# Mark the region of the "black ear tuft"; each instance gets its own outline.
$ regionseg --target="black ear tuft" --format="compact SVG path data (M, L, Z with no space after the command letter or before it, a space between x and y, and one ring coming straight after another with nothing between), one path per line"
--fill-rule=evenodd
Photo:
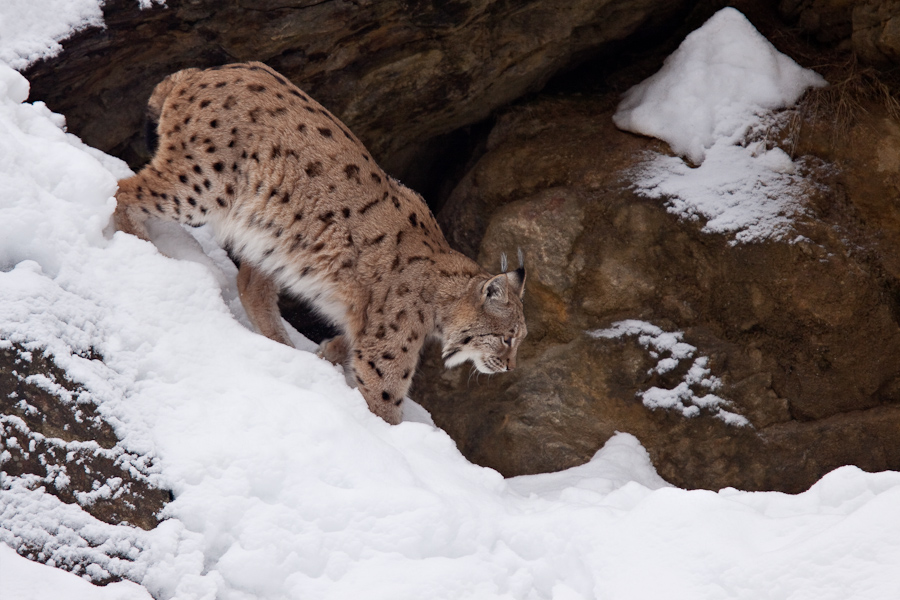
M524 266L521 266L514 271L506 273L511 288L521 299L524 294L524 287L526 279L526 274Z
M526 273L524 263L524 253L521 248L518 248L517 255L519 266L516 270L508 273L507 274L511 287L519 297L521 299L524 294L524 287L526 279Z

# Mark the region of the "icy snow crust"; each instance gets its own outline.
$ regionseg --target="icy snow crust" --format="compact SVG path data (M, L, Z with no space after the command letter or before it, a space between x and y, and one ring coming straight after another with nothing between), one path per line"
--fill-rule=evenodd
M40 104L23 104L28 84L14 71L0 64L0 338L28 344L32 353L44 349L91 394L128 449L154 457L157 482L175 492L162 524L152 531L105 524L39 490L5 479L0 497L0 540L9 547L42 546L48 564L74 555L94 561L85 574L119 573L135 582L94 589L74 575L29 563L5 549L0 552L0 579L4 600L40 598L130 599L401 599L484 598L572 600L582 598L756 599L761 598L896 599L900 582L900 473L866 474L854 468L839 468L803 494L686 491L667 486L653 470L646 452L631 435L617 434L585 465L563 472L504 480L496 472L467 463L444 432L412 421L392 427L370 414L360 393L347 387L339 370L310 353L285 347L250 332L234 296L231 267L207 239L200 238L210 257L179 229L165 234L170 259L147 243L107 229L117 177L128 173L120 162L89 149L59 128L63 121ZM81 358L93 347L104 362Z
M736 9L725 7L687 37L656 74L626 92L613 119L618 128L665 140L675 153L687 157L695 168L680 158L653 154L631 174L636 190L647 197L666 199L669 211L689 220L704 220L704 232L733 234L735 243L786 238L793 220L802 213L803 169L781 149L767 144L767 129L780 127L772 111L793 105L807 88L827 85L821 76L796 64L793 60L777 51Z

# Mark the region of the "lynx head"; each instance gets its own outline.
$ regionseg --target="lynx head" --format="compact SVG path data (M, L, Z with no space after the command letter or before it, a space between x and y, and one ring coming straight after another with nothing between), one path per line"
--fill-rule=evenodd
M447 368L461 364L470 359L481 373L491 374L515 369L517 348L528 333L523 314L522 296L524 292L525 276L524 265L517 269L492 277L474 281L460 302L451 322L445 330L442 356ZM506 267L504 257L502 267Z

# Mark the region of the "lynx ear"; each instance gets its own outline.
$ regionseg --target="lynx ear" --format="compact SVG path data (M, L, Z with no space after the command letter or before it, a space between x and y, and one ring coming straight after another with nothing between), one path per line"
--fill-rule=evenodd
M519 248L517 254L519 265L519 267L514 271L506 273L507 277L512 288L521 300L524 294L524 289L526 278L526 273L524 263L524 254L521 248Z
M517 294L520 299L523 297L526 277L525 266L521 266L514 271L511 271L505 274L507 278L512 291Z
M506 274L502 273L493 277L483 284L482 291L482 301L486 302L490 301L494 302L503 303L507 302L508 298L508 293L509 281Z
M506 277L509 285L521 300L524 294L525 274L523 249L519 248L517 254L519 266L515 271L506 272L508 265L507 257L505 253L501 253L501 270Z

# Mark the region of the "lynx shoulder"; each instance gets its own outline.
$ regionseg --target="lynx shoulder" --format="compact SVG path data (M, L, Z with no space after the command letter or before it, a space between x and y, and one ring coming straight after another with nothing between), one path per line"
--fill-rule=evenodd
M149 113L158 119L159 147L151 162L136 175L119 183L115 219L118 229L148 239L144 221L152 216L196 226L210 222L221 242L229 246L242 263L237 282L248 314L262 334L289 344L275 303L279 290L308 299L324 315L341 328L343 334L322 347L329 359L347 362L371 410L392 424L401 421L401 402L407 392L426 337L439 338L447 367L471 360L480 372L495 373L513 369L519 344L527 333L521 302L525 279L524 267L494 276L449 247L428 207L418 195L383 173L360 141L338 119L281 75L261 63L242 63L205 70L189 69L175 73L159 84L150 99Z

